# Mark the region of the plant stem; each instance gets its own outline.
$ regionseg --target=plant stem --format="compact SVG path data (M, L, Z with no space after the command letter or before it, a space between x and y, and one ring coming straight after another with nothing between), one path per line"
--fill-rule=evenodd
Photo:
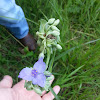
M47 70L50 58L51 52L50 54L50 50L51 49L47 48L47 59L46 64L46 68Z
M56 52L55 50L53 54L53 55L49 64L49 66L48 70L52 73L52 69L53 65Z

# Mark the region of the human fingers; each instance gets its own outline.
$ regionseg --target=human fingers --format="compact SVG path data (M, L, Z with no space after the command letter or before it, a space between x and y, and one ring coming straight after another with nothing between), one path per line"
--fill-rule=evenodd
M0 88L11 88L12 86L13 81L11 76L5 75L7 76L3 76L5 77L0 81Z
M23 80L19 82L15 85L14 85L12 89L16 92L17 96L19 99L17 100L33 100L33 98L37 98L34 100L41 100L41 97L36 93L32 90L28 90L25 88L24 87L25 81Z
M28 91L24 86L25 82L25 80L21 80L21 81L17 83L17 84L13 86L13 89L19 92L23 92L27 94L32 94L30 93L35 94L35 92L31 90L32 91Z
M54 74L53 76L52 74L53 78L50 82L51 85L54 80ZM42 94L42 96L47 92L45 91L43 91Z
M54 95L50 92L46 94L42 97L42 100L53 100L54 99ZM58 94L60 90L60 87L59 86L55 86L53 89L56 94Z
M17 86L17 89L21 89L24 88L25 80L21 80L21 81L14 85L13 88L16 88Z

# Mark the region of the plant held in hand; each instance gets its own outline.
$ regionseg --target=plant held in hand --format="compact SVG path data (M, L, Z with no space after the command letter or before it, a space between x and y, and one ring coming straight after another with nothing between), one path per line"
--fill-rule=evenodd
M39 31L36 32L37 37L38 35L38 40L37 42L40 47L40 49L39 60L34 64L33 68L31 67L32 68L27 67L21 70L21 72L20 72L18 77L23 79L27 81L25 81L25 86L27 90L33 90L37 93L41 95L44 90L46 91L50 90L53 93L57 100L59 100L55 93L53 91L51 87L49 86L51 86L50 82L53 78L52 74L51 73L52 71L51 70L53 65L53 61L52 59L50 63L50 58L52 54L53 56L52 58L54 59L56 50L61 50L62 48L60 44L59 45L60 39L60 30L56 27L59 23L60 21L59 19L55 20L55 18L52 18L47 21L43 19L40 20L40 26ZM46 59L46 63L44 62L43 61L44 57ZM51 63L52 63L52 64L48 64Z

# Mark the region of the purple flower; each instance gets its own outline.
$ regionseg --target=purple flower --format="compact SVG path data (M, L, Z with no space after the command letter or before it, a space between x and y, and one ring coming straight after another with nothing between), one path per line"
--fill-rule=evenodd
M46 75L45 77L44 72L46 69L46 65L44 61L43 63L43 58L41 58L34 64L33 68L29 68L27 67L21 70L21 72L20 72L18 77L28 81L33 81L31 82L35 85L38 85L42 87L44 87L46 82Z

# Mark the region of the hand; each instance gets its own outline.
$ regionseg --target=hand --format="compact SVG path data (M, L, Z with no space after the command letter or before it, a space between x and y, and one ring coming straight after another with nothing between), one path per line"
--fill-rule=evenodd
M0 83L0 100L53 100L54 98L53 94L50 92L46 94L45 90L42 95L42 97L38 95L38 94L33 91L27 91L24 87L24 85L25 81L23 80L19 82L15 85L12 87L12 82L13 84L12 78L9 76L5 76L1 82ZM56 86L52 89L54 90L56 94L58 94L60 90L60 87L58 86ZM52 84L53 79L51 82Z

